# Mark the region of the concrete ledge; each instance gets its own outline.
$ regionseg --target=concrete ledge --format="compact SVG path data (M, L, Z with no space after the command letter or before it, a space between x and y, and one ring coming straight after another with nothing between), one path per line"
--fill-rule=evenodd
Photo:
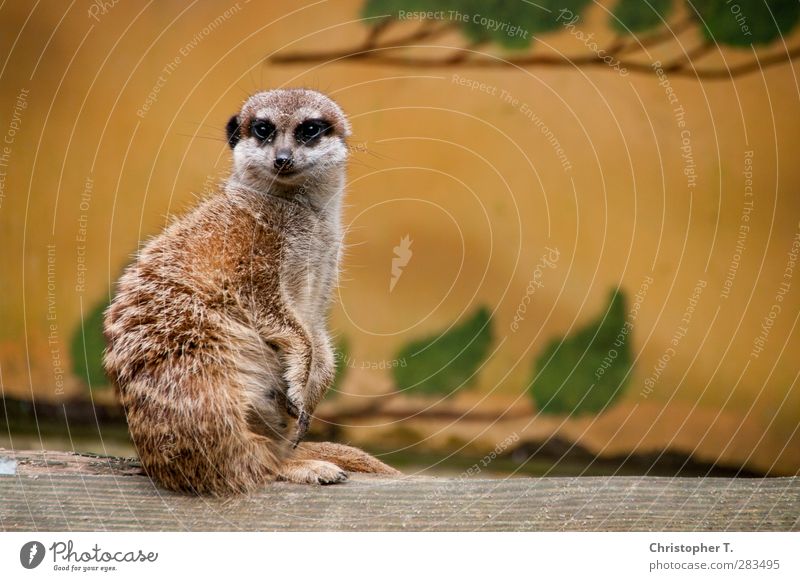
M477 479L460 480L409 475L395 480L355 474L347 484L324 487L275 483L253 496L219 499L176 494L159 489L142 472L136 460L53 452L8 451L0 449L4 475L0 475L0 528L7 531L24 530L195 531L222 530L305 531L649 531L677 530L687 531L800 531L800 478L689 478L611 477Z

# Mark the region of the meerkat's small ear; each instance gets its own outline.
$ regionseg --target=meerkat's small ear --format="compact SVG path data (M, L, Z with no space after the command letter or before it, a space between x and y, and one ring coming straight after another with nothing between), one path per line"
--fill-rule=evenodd
M227 141L231 149L235 147L238 142L240 138L240 124L239 120L238 115L233 115L229 120L226 126Z

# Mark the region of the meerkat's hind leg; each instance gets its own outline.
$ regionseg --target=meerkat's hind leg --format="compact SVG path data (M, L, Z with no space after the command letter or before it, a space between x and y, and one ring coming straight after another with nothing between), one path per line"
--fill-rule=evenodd
M279 478L286 481L304 484L335 484L345 482L348 478L347 473L339 467L333 463L321 460L307 459L292 459L286 461L280 469Z
M358 448L342 444L327 442L302 442L295 452L295 458L306 458L327 461L335 464L350 472L378 474L389 476L401 476L402 473L369 454Z

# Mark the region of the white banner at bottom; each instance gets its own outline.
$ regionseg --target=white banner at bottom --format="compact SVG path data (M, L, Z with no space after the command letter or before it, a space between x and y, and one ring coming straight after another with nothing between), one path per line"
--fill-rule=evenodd
M349 533L0 533L0 569L3 579L86 578L124 579L173 578L228 579L250 578L303 580L308 579L356 580L479 579L509 578L540 579L544 575L584 575L588 578L633 579L800 579L800 535L794 533Z

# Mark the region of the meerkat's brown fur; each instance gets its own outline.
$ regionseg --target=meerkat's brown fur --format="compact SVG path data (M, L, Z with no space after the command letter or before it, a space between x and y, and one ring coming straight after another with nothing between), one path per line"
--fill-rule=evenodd
M281 479L305 483L337 483L346 479L345 470L391 474L398 472L361 450L336 443L296 443L304 436L310 415L332 382L335 368L325 317L337 277L341 237L340 217L349 124L338 106L323 94L307 90L277 90L254 95L228 124L228 139L234 153L234 173L219 191L147 243L121 278L105 320L107 344L104 363L126 410L131 435L146 472L166 488L219 495L252 491L270 480Z

